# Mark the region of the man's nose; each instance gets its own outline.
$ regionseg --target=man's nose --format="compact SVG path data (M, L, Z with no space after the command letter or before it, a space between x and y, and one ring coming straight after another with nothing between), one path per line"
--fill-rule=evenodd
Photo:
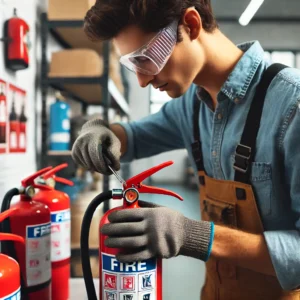
M154 75L147 75L137 72L136 73L138 79L139 85L143 88L147 87L152 80L154 79Z

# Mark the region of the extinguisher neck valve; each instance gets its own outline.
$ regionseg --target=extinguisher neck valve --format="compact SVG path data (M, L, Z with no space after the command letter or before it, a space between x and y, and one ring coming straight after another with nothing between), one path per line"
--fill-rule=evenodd
M123 189L112 189L112 199L116 200L124 198L123 197Z

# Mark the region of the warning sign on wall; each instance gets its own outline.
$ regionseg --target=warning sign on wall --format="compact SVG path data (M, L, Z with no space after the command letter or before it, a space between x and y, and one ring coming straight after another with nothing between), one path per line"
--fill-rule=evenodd
M27 144L27 114L26 91L23 90L9 83L8 100L7 104L8 108L7 118L8 117L7 141L8 145L8 153L19 153L26 152Z

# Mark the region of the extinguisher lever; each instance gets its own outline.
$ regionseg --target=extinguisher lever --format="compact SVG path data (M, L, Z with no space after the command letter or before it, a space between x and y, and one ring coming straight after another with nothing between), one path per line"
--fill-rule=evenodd
M173 164L173 161L168 161L149 169L127 180L126 183L128 187L131 186L137 186L141 184L143 180L149 177L160 170Z
M183 201L183 198L178 194L174 192L164 189L156 187L147 186L145 185L141 185L138 189L139 193L159 194L160 194L172 196L182 201Z
M64 178L60 177L54 176L54 179L55 181L66 185L73 186L74 184L73 182Z
M32 175L26 178L21 181L23 187L25 187L25 188L29 186L30 185L34 186L35 185L34 181L35 179L51 169L53 168L50 166L48 167L47 167L38 171Z
M44 172L44 175L43 173L42 177L44 180L50 179L49 178L54 176L56 173L65 168L68 167L68 164L66 163L62 164L61 164L55 167L48 171Z

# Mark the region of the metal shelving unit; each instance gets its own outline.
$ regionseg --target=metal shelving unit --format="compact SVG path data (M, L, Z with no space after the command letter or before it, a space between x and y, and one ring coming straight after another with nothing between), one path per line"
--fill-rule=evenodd
M65 78L59 77L48 77L48 71L47 46L49 34L64 48L68 49L73 48L78 48L81 46L70 43L70 40L66 41L66 35L62 34L62 30L67 29L72 29L81 33L83 25L83 21L77 20L48 20L47 13L41 13L41 45L42 49L41 72L42 109L41 117L42 127L42 132L41 155L39 158L39 168L46 166L49 158L57 155L70 156L69 151L63 153L48 151L48 129L47 106L47 94L50 87L67 93L70 98L82 104L82 111L85 115L88 105L101 105L103 108L103 120L109 123L108 116L108 112L109 108L118 109L122 115L129 116L128 94L128 84L123 71L121 72L123 84L125 89L125 97L121 94L115 84L109 77L109 64L110 42L105 42L100 45L89 45L95 50L102 53L103 59L103 71L101 76L97 77L69 77ZM66 84L70 85L97 85L101 86L101 94L98 99L101 99L101 103L90 103L83 97L77 95L69 91L65 87ZM104 176L103 183L103 191L109 190L109 183L108 176Z

